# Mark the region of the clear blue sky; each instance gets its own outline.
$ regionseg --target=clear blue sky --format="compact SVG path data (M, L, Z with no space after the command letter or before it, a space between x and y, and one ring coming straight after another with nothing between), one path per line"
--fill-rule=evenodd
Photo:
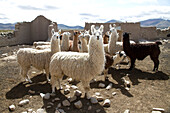
M75 25L79 25L84 26L85 22L104 22L108 21L112 19L123 21L136 22L152 18L158 18L169 19L170 21L170 0L0 0L0 23L11 23L27 21L29 22L36 18L39 15L43 15L47 18L58 23L58 24Z

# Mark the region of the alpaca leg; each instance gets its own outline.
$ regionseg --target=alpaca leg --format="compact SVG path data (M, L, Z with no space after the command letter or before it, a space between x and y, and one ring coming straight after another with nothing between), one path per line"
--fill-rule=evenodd
M82 81L83 87L84 85L85 93L85 97L88 99L90 99L89 89L90 90L89 82L85 81Z
M49 69L45 69L47 81L50 82L49 73Z
M159 63L158 57L154 57L150 56L150 57L154 63L154 66L153 71L158 71Z
M55 93L56 84L56 80L54 76L51 76L51 81L50 81L52 88L52 93Z
M27 73L28 73L29 67L25 67L23 68L21 67L20 73L25 79L27 81L30 83L32 83L32 82L29 77Z
M104 78L106 82L108 79L108 74L107 76L108 72L108 69L104 69Z
M135 60L137 59L132 59L131 57L131 65L129 69L130 70L132 70L133 66L134 68Z

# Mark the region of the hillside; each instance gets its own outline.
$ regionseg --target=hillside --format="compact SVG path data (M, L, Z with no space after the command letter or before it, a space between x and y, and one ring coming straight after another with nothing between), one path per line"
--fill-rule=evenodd
M170 20L158 19L147 19L149 20L139 21L141 22L141 26L145 27L150 26L154 26L158 28L163 28L161 29L166 28L170 26ZM10 30L14 30L15 28L15 23L11 23L3 24L5 23L0 23L0 30L6 30L6 29ZM84 27L80 26L70 26L63 24L58 24L58 28L61 29L84 29ZM113 20L110 20L104 23L111 23L120 22L122 21L111 19Z

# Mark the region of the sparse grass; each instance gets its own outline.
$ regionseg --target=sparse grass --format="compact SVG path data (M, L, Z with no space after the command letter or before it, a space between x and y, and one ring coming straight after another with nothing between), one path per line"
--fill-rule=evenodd
M13 30L0 30L0 32L13 32Z

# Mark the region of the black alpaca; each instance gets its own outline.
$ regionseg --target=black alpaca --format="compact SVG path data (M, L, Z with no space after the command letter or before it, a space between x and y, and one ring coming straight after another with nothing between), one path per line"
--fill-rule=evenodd
M136 59L141 60L142 60L148 56L149 54L151 59L154 63L154 67L153 71L158 71L159 63L159 58L160 50L159 45L162 45L162 43L157 41L158 42L143 44L138 43L134 44L130 44L129 39L129 33L126 33L126 31L123 35L123 49L127 56L129 56L131 60L131 65L129 69L131 70L134 66L135 62Z

